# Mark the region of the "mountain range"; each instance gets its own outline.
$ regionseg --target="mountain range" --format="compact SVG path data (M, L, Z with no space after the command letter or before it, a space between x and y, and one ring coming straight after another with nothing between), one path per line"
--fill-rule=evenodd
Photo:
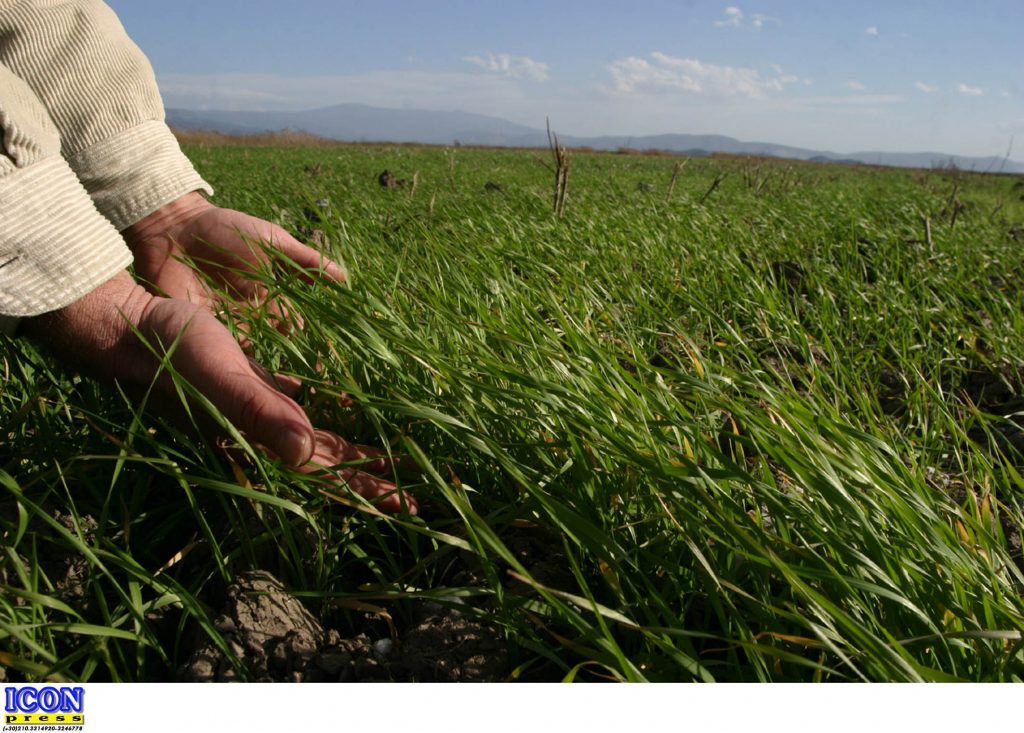
M460 144L509 147L545 147L548 143L546 131L518 124L496 117L464 112L381 108L358 104L341 104L304 111L285 112L167 109L167 120L170 125L185 130L202 130L234 135L254 134L287 129L306 132L327 139L355 142L404 142L444 145ZM572 147L588 147L598 150L655 149L690 155L724 153L843 163L858 163L900 167L929 168L955 166L962 169L984 172L1024 173L1024 164L998 156L976 157L952 155L936 152L902 153L867 151L841 154L763 142L748 142L721 135L664 134L644 136L600 136L596 137L558 136L561 142Z

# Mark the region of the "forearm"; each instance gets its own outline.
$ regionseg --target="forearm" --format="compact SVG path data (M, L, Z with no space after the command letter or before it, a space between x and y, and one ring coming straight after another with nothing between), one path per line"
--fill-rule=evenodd
M164 111L152 70L145 56L128 37L112 10L98 0L68 0L58 3L35 0L0 0L0 61L29 84L53 119L61 138L61 152L100 210L119 231L191 190L211 191L187 160L164 121Z

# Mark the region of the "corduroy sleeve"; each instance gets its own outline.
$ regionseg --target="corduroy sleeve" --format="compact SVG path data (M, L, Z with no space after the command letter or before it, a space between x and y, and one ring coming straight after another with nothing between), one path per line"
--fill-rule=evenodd
M60 133L62 153L102 213L120 231L188 192L199 190L213 193L181 151L164 120L164 110L151 66L142 52L128 37L113 11L99 0L0 0L0 61L27 82L46 108Z
M0 153L0 332L12 333L19 317L36 315L66 306L114 276L130 264L131 255L118 231L98 211L68 163L60 155L60 137L45 108L28 85L0 63L0 128L3 144Z

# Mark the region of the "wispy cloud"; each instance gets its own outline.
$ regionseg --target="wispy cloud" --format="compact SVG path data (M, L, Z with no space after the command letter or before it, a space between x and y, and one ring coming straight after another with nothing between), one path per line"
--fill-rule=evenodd
M846 81L846 86L851 89L858 91L862 91L866 89L865 85L858 81L852 80L847 82Z
M921 81L916 81L914 85L919 91L926 93L933 93L937 91L939 87L925 83Z
M769 66L772 70L783 83L783 84L787 84L799 82L806 86L811 86L815 81L811 78L799 78L796 76L785 72L782 66L776 63L774 63Z
M890 105L900 104L905 101L904 97L897 95L852 94L839 96L820 96L804 97L793 101L797 105L804 108L820 107L824 108L841 107L856 108L860 107L867 108L879 108Z
M957 91L962 94L972 96L979 96L983 95L983 90L978 87L970 86L962 82L957 85Z
M729 6L724 9L724 18L719 20L714 21L714 25L721 28L728 27L750 27L759 30L769 23L781 23L778 19L771 16L759 14L754 14L748 17L743 12L739 7L733 6Z
M744 15L740 8L733 6L725 7L724 13L726 17L722 20L715 21L715 25L718 27L728 27L730 26L737 27L741 25L743 21Z
M789 85L801 81L796 75L781 73L781 68L775 67L777 76L766 76L756 69L712 64L706 63L694 58L678 58L659 52L652 52L650 56L651 60L632 56L616 60L607 67L613 78L615 91L622 93L645 92L677 92L723 96L741 96L751 98L762 98L769 92L781 92Z
M479 67L489 72L500 74L507 77L519 79L527 79L539 82L543 82L549 80L548 65L525 56L516 56L508 54L489 54L485 57L473 55L462 57L464 61Z
M869 36L879 36L879 30L877 26L870 26L865 29L864 33Z

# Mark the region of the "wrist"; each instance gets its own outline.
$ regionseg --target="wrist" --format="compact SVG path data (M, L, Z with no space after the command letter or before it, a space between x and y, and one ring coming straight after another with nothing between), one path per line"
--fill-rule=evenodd
M97 374L111 366L105 362L105 355L117 349L127 339L134 337L133 328L142 323L154 297L138 284L127 271L121 271L112 278L64 308L25 319L21 322L20 332L50 350L70 364L75 364Z
M123 237L133 251L142 244L155 245L168 249L172 246L176 233L182 225L208 210L216 208L198 190L184 195L139 220L122 231Z

